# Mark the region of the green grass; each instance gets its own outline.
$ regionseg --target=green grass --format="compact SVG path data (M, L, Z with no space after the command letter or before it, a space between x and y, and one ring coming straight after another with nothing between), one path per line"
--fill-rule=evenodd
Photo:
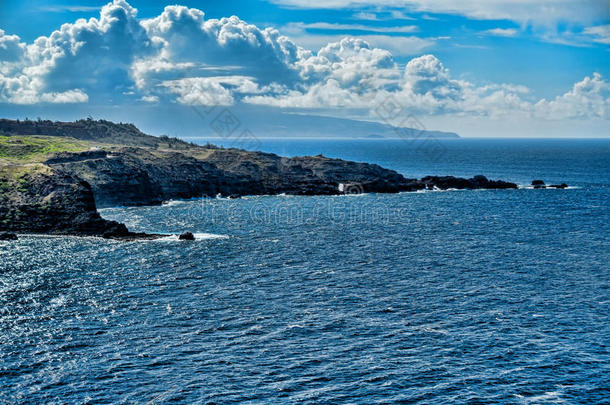
M29 164L17 165L10 165L0 166L0 191L6 191L11 188L26 188L29 182L28 178L38 175L49 175L52 173L52 169L48 166L40 163L27 163Z
M18 163L35 162L44 161L47 156L54 153L63 152L76 152L88 150L92 146L90 143L66 137L40 136L23 136L0 136L0 158Z

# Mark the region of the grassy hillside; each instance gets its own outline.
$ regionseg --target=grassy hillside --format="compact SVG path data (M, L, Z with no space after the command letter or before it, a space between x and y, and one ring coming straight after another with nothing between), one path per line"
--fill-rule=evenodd
M104 120L94 120L89 118L72 122L66 122L43 120L34 121L30 120L16 120L0 119L0 135L13 136L17 135L22 136L38 135L77 139L82 141L109 144L178 150L190 149L193 145L181 140L165 136L155 137L142 132L132 124L124 123L115 123Z
M31 135L33 136L0 136L0 158L10 163L23 164L23 163L44 161L46 157L54 153L63 152L76 152L85 151L91 149L93 145L91 143L67 137L43 136Z

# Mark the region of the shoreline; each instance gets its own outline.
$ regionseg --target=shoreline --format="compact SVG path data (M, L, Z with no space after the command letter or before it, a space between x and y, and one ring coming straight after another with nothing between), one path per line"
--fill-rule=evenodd
M101 237L120 240L157 239L164 235L130 232L124 224L102 218L98 209L141 206L161 206L171 201L185 201L209 198L233 199L260 196L336 196L375 193L386 194L432 191L494 189L520 189L516 183L476 175L470 178L450 176L427 176L419 178L407 178L396 171L373 164L326 157L322 155L285 157L270 153L189 143L176 138L156 137L143 133L131 124L116 124L109 121L88 119L74 122L24 121L0 120L5 131L0 147L0 232L19 232ZM37 129L51 135L24 135ZM536 188L558 187L567 188L565 184L547 186L543 184Z

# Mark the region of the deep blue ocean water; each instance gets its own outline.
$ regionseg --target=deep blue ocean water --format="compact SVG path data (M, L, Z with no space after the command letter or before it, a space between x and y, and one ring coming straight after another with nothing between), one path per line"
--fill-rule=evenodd
M25 236L15 243L0 242L0 403L414 403L602 403L610 401L610 243L610 140L461 140L443 140L441 153L434 153L400 140L262 140L262 149L288 156L316 154L377 163L414 177L430 174L485 175L526 185L535 178L572 185L566 190L457 191L326 197L275 196L172 202L156 207L103 209L102 216L125 222L132 230L173 233L190 230L199 234L195 243L166 240L126 243L89 238Z

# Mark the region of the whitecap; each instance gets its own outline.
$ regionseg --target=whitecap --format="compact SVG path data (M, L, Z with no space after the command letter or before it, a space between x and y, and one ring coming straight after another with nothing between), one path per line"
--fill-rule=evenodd
M194 235L196 239L229 239L229 236L227 235L218 234L204 233L195 233Z
M368 195L371 193L367 193L361 192L363 193L349 193L341 194L331 195L331 197L363 197Z
M581 189L581 187L577 186L568 186L564 188L560 188L550 187L548 184L546 187L542 188L536 188L533 186L528 184L526 185L518 185L519 190L520 189L533 190L566 190Z
M564 402L561 397L562 392L552 391L550 392L546 392L542 394L531 396L525 396L517 394L517 397L521 398L525 403L551 402L557 403L558 402Z
M50 303L52 307L57 307L65 305L67 301L67 299L65 295L59 295L59 296L54 298L50 300Z
M167 207L175 206L184 204L186 202L183 200L171 200L163 202L162 206Z
M427 189L427 188L414 191L408 191L402 192L399 194L408 193L432 193L445 192L466 191L484 191L487 189L460 189L454 188L442 189L435 186L434 187L433 189Z

